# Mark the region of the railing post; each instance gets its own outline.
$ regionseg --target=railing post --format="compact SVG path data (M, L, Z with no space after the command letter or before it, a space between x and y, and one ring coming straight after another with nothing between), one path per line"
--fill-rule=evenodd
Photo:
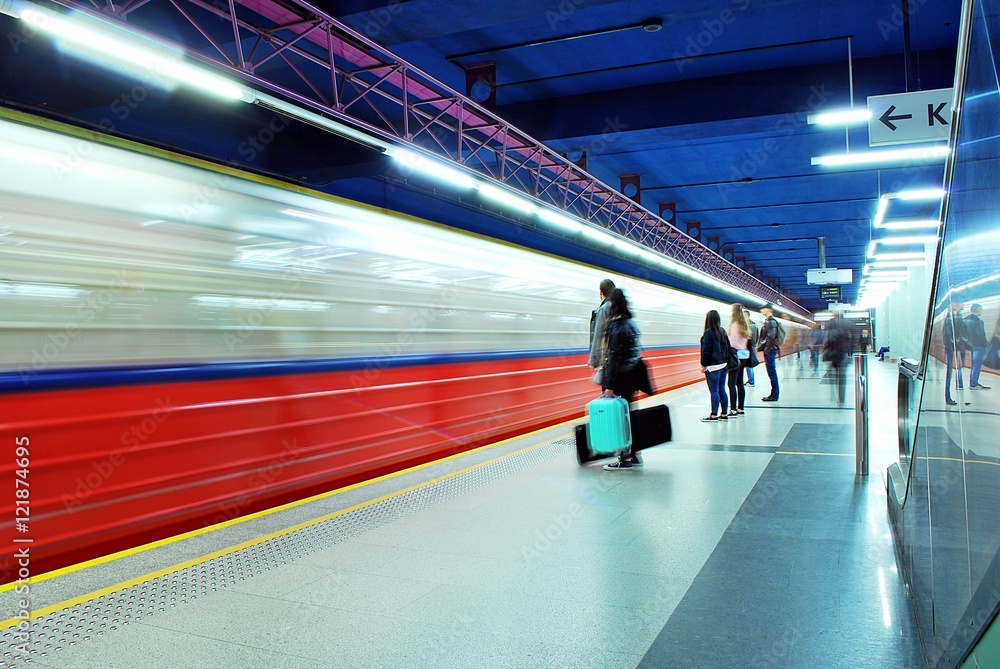
M854 357L854 366L856 386L855 398L856 402L855 418L856 428L856 476L865 476L869 475L869 444L867 386L867 355L857 353Z

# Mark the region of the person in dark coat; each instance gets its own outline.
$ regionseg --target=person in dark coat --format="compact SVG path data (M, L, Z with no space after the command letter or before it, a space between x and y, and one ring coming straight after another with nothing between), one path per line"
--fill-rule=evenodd
M989 342L985 333L985 325L981 318L983 307L977 303L971 305L971 314L964 318L966 325L971 352L970 389L983 390L989 390L990 386L985 386L980 383L980 377L984 356ZM964 351L962 357L964 367Z
M711 309L706 315L705 326L705 331L701 339L701 365L702 371L705 375L711 398L711 414L701 420L706 421L728 420L728 397L726 391L727 372L729 365L729 358L730 344L728 336L722 327L719 312Z
M640 334L632 316L627 299L621 289L615 288L608 297L608 310L605 325L606 341L601 382L604 397L622 397L631 403L633 395L640 390L652 395L647 376L644 383L637 373L641 360ZM622 452L616 461L603 466L609 470L626 469L643 464L638 454L633 454L629 448Z
M960 316L965 303L956 300L950 303L949 310L945 317L943 329L943 340L946 356L946 371L945 400L947 405L952 406L957 405L951 394L951 381L957 362L957 386L960 390L964 388L962 372L964 353L969 347L968 331L964 319ZM971 402L965 402L967 406Z
M848 372L847 367L850 362L850 355L853 350L853 334L850 327L838 313L835 318L829 322L823 352L824 360L829 363L836 390L838 402L841 406L845 403Z

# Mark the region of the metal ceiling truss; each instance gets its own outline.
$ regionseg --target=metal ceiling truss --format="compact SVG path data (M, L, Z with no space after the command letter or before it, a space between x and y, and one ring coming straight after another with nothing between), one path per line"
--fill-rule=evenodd
M332 119L399 144L417 146L638 243L723 282L771 302L779 302L780 292L732 263L502 119L303 0L217 0L215 4L200 0L131 0L117 5L111 0L55 0L63 6L106 20L270 91ZM201 36L202 44L179 44L163 31L173 23L163 20L164 12L179 14ZM808 315L807 310L787 298L781 300L785 309ZM285 68L274 66L279 59Z

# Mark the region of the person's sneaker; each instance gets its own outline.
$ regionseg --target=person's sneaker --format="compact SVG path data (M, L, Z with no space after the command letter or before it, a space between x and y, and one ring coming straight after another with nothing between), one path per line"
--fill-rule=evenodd
M736 411L730 411L728 415L729 418L734 418L738 416L740 412Z
M630 454L628 461L632 466L643 466L643 461L641 457L638 453Z
M767 402L771 402L778 401L778 397L768 396L763 398L762 399L761 401Z
M614 471L628 469L633 467L633 464L630 462L625 462L619 459L604 465L603 468L609 471Z
M991 387L980 384L975 384L977 385L970 386L970 388L980 390L989 390L992 388Z
M718 416L719 421L720 420L728 420L729 417L727 413L723 413Z
M702 418L701 421L704 422L711 422L718 421L720 417L716 416L711 416L710 414L710 416Z
M745 386L752 387L754 387L754 383L748 381L748 382L745 383Z
M953 406L958 404L957 401L952 400L950 399L946 399L946 405Z

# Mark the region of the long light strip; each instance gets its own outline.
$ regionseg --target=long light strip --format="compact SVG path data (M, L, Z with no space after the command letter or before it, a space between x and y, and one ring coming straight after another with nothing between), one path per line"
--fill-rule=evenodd
M862 109L854 109L836 110L816 113L807 115L807 124L840 126L853 125L858 125L863 123L867 123L871 116L870 110L864 108Z
M810 164L829 167L852 166L870 164L880 164L892 162L913 161L941 161L949 155L951 149L947 146L933 146L918 148L885 150L826 155L812 158Z
M36 29L77 47L99 54L104 58L129 67L137 66L148 72L154 81L169 80L174 83L188 85L219 98L252 102L252 94L248 88L182 61L180 54L159 53L151 49L91 28L78 21L66 20L59 15L30 4L16 0L8 0L4 13L21 19Z
M884 222L880 225L876 225L876 227L888 230L903 230L926 229L937 229L941 224L939 220L935 219L902 219L892 221Z
M482 196L526 213L532 214L538 211L538 206L532 202L506 189L495 186L491 184L479 182L476 187Z
M881 252L875 254L875 258L883 260L921 260L926 258L926 254L922 252Z
M393 146L386 151L393 159L398 161L407 168L418 171L461 188L470 189L476 187L477 183L476 179L470 175L445 165L439 161L411 150Z

